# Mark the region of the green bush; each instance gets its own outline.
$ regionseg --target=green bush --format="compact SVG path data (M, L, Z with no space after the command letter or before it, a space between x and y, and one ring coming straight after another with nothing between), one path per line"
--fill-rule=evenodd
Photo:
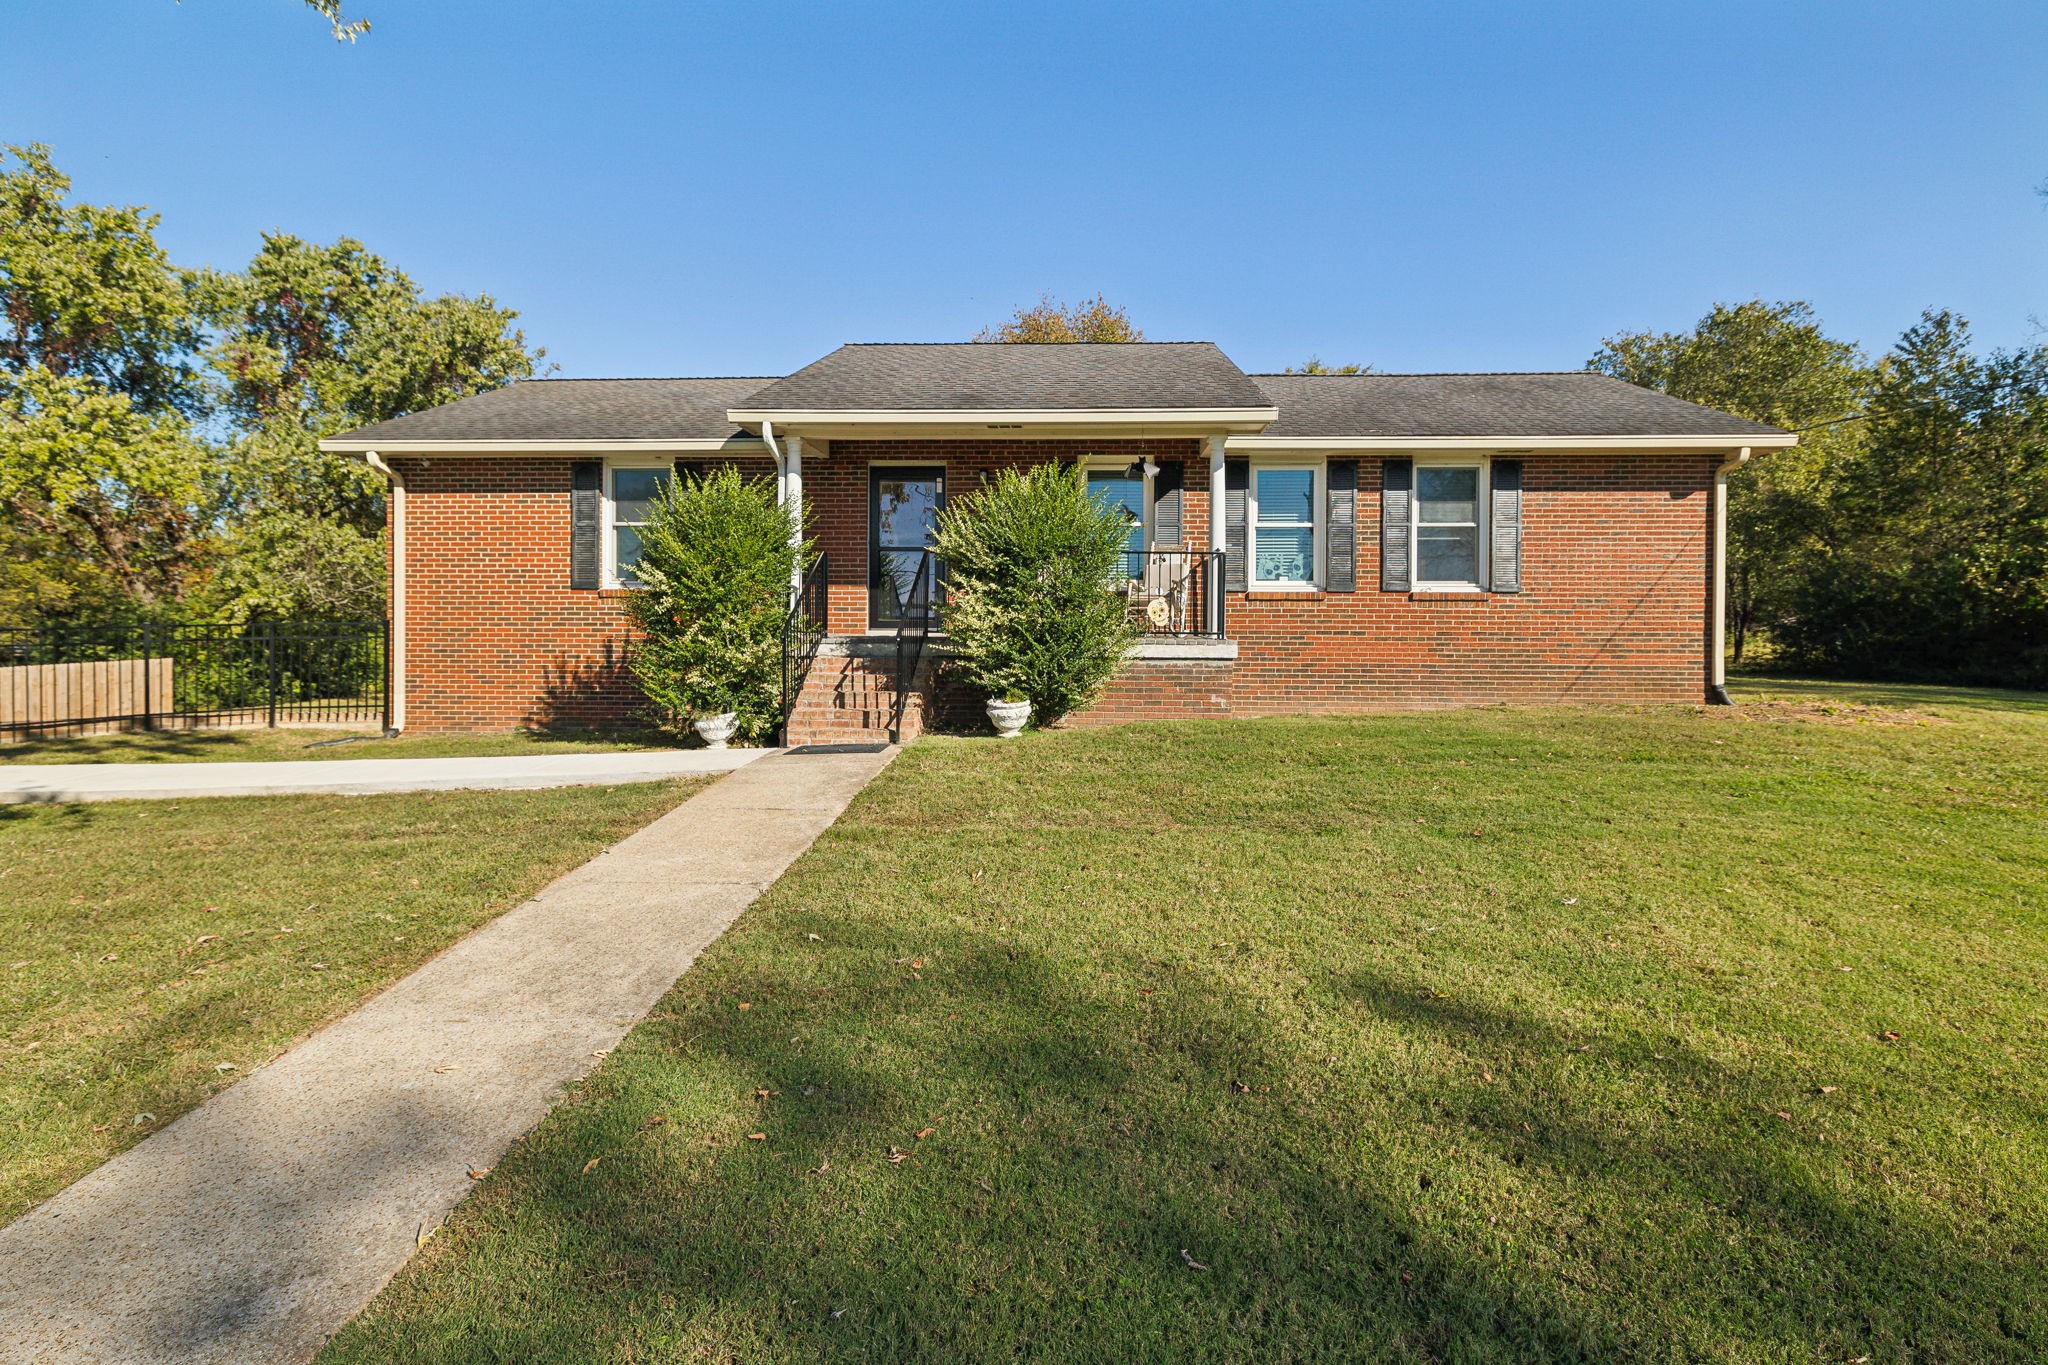
M756 743L769 741L780 722L781 648L792 576L799 559L808 567L812 545L792 545L799 522L795 509L778 503L772 479L747 480L729 466L702 478L668 483L650 508L636 574L644 587L629 598L628 612L641 637L633 652L632 666L663 727L680 734L695 719L731 711L738 715L738 739Z
M1090 495L1080 466L1054 463L1023 471L1007 470L939 514L936 551L945 564L947 596L940 613L962 677L992 697L1030 700L1037 723L1049 723L1090 702L1117 670L1137 632L1123 597L1109 590L1122 561L1128 527L1121 510L1106 507Z

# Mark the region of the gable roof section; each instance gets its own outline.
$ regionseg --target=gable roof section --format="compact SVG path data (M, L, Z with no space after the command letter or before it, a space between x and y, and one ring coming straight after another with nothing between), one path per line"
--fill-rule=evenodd
M349 451L425 443L503 443L728 441L757 439L728 420L727 411L774 380L761 377L722 378L529 380L364 428L321 442L324 449Z
M1540 373L1307 375L1263 374L1251 376L1279 410L1279 417L1260 438L1382 438L1759 437L1785 437L1780 429L1695 404L1590 371Z
M1195 411L1270 408L1268 396L1212 342L1136 342L1023 345L988 343L848 344L735 405L747 415L799 412L926 412Z

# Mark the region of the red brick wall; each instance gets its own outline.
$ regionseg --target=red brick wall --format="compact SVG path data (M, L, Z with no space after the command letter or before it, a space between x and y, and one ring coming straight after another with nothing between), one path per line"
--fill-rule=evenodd
M503 730L524 727L577 729L626 722L643 701L624 663L628 636L620 592L579 591L569 588L571 459L559 457L393 457L389 461L406 477L408 526L406 687L407 727L422 730ZM764 459L744 466L751 472L773 472Z
M1711 456L1525 456L1522 594L1449 597L1378 592L1379 463L1361 460L1357 593L1231 595L1228 630L1241 649L1235 664L1134 661L1082 724L1159 715L1254 714L1516 702L1699 701L1705 681ZM618 596L568 589L570 459L409 457L396 461L409 482L408 725L422 729L501 729L524 725L581 726L619 721L639 703L622 658L627 636ZM1207 463L1198 441L1161 439L1142 441L833 441L829 456L805 458L804 483L818 544L828 553L832 631L848 635L866 630L868 463L878 460L944 463L954 498L1002 466L1094 454L1185 461L1187 538L1207 544Z

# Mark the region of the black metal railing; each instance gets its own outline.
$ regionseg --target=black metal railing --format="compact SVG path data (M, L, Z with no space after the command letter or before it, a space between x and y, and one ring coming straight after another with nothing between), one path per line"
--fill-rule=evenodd
M931 550L927 549L920 554L918 567L910 582L909 591L899 600L916 606L918 610L906 611L897 629L895 692L890 728L891 743L900 743L907 706L916 681L916 676L937 614L935 592L936 560Z
M827 630L828 596L826 556L821 552L805 575L801 585L792 589L782 635L782 688L780 700L780 724L786 744L788 723Z
M108 729L371 723L390 726L391 664L388 622L376 621L0 628L0 736L104 731Z
M1133 616L1146 636L1224 637L1223 552L1190 550L1126 551L1112 588L1125 594Z

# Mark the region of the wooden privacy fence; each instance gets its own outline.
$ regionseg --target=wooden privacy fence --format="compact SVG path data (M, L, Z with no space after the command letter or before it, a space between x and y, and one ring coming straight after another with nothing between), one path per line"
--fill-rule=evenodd
M165 708L152 702L173 697L173 659L156 657L0 667L0 731L67 729L77 733L101 733L125 728L129 717L139 717Z
M0 628L0 737L98 733L129 728L390 723L388 623L376 622L261 622L220 625Z

